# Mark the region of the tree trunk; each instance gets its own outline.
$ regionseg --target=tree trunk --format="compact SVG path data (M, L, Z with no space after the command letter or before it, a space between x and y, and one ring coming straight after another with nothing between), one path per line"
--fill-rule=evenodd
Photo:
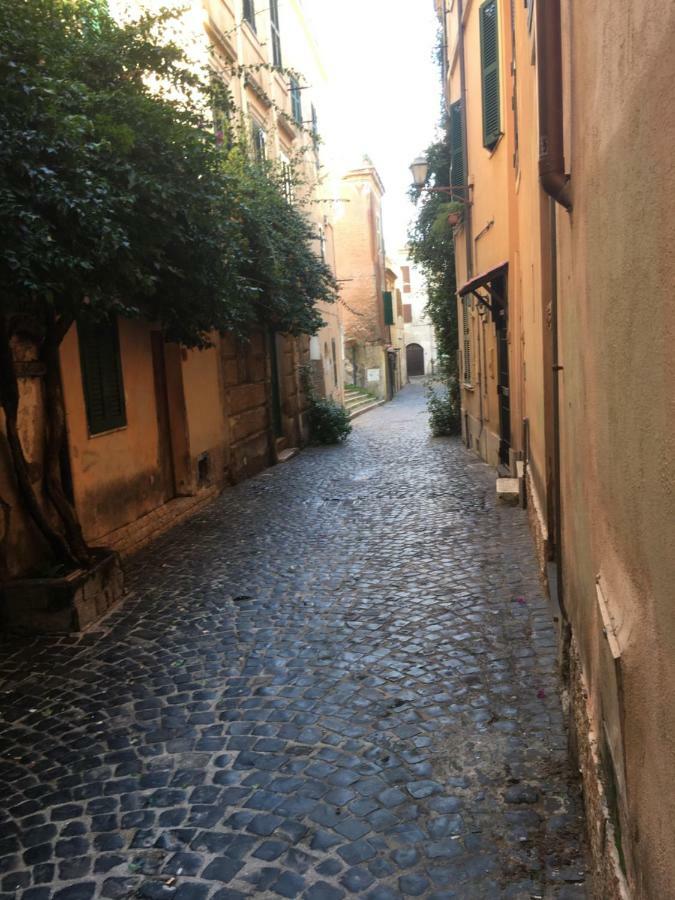
M33 521L43 536L58 561L70 565L77 566L78 562L71 552L66 540L48 521L39 503L31 482L26 459L18 431L18 419L19 391L11 345L11 334L5 317L0 317L0 403L4 411L7 440L20 495Z
M42 358L45 364L45 403L46 425L45 466L45 483L47 494L63 523L67 540L73 554L84 567L91 565L91 555L83 536L82 529L75 510L63 490L61 471L62 450L66 439L65 410L60 367L59 347L62 340L72 323L71 319L57 321L51 313L47 317L45 338L42 351Z

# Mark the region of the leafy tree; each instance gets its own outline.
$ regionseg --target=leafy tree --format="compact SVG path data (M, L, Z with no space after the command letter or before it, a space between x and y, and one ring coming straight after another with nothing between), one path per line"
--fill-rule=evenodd
M63 490L59 462L65 440L65 418L59 367L59 345L73 323L115 316L142 317L162 324L168 338L193 347L206 346L214 330L243 333L262 324L295 333L315 331L321 323L314 306L317 299L333 300L335 287L328 269L312 250L312 231L302 212L287 203L276 179L247 159L245 141L232 133L225 142L216 136L212 112L223 89L191 71L180 48L166 39L162 30L173 15L165 12L121 26L112 19L103 0L0 0L0 80L3 96L0 118L0 398L5 415L7 436L19 490L31 516L58 560L85 565L91 560L76 515ZM56 529L34 492L17 428L19 392L13 363L12 340L26 332L38 343L44 364L47 420L45 490L61 524Z
M419 265L425 275L428 291L426 311L434 326L439 350L440 375L448 392L441 405L447 422L443 433L457 433L460 429L460 413L458 367L458 335L455 258L452 226L448 222L448 215L456 205L449 202L446 193L422 192L413 187L410 196L417 204L417 216L409 230L408 241L412 260ZM444 112L442 118L440 139L428 147L426 154L429 163L427 186L448 187L450 183L451 146L450 141L450 119ZM437 414L435 419L443 418Z

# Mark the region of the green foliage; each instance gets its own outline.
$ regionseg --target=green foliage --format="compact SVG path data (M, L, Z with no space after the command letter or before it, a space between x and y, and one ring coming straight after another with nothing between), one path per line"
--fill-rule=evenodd
M427 388L427 406L429 414L429 425L433 436L447 436L461 433L461 414L460 397L458 379L454 376L450 376L446 384L436 388L432 383Z
M435 328L439 351L440 373L449 385L451 377L456 377L458 348L455 259L452 227L448 222L448 215L461 209L461 204L448 201L446 195L432 192L419 192L413 188L410 195L417 203L417 216L410 228L408 237L411 257L421 268L426 278L428 290L427 313ZM429 162L428 184L439 187L449 186L451 155L449 117L444 115L441 123L442 137L425 151Z
M122 27L110 17L105 0L0 0L0 82L4 99L0 113L0 270L1 312L29 314L42 320L50 310L66 321L113 314L145 317L163 324L169 337L194 347L205 344L212 329L244 333L263 324L294 333L315 331L321 325L314 302L335 299L335 286L329 270L314 252L312 228L301 210L288 203L278 178L249 159L246 142L225 122L227 141L215 133L213 108L229 109L222 87L189 71L183 51L165 38L162 31L174 14L146 15Z
M341 405L330 399L311 398L308 418L311 438L313 442L321 444L334 444L344 442L352 431L352 426L348 412Z
M309 404L308 419L310 434L310 439L313 443L329 445L344 442L353 430L349 414L345 408L331 399L326 399L318 396L312 382L312 375L311 366L302 366L299 371L302 387Z

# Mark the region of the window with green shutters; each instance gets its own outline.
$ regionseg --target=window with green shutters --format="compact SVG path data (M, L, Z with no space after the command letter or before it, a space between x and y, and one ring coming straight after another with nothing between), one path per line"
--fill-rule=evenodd
M395 325L393 306L393 294L389 291L383 292L385 325Z
M495 146L501 135L500 92L498 19L497 0L486 0L479 9L482 88L483 142L486 148L491 149Z
M78 326L81 368L89 432L94 435L126 425L126 417L122 371L117 323L113 321Z
M465 180L462 125L462 105L460 100L451 105L450 112L451 168L451 184L453 188L453 197L459 200L465 200L464 191L454 189L463 187Z
M300 84L294 77L290 77L290 88L292 115L294 121L298 126L302 126L303 122L302 103L302 98Z
M472 381L470 316L470 298L465 295L462 299L462 323L463 353L463 382L470 385Z

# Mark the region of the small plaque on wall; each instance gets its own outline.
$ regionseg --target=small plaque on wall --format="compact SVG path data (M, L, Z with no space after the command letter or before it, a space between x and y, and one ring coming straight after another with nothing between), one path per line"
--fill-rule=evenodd
M378 367L373 369L367 369L367 378L368 382L380 382L380 370Z

